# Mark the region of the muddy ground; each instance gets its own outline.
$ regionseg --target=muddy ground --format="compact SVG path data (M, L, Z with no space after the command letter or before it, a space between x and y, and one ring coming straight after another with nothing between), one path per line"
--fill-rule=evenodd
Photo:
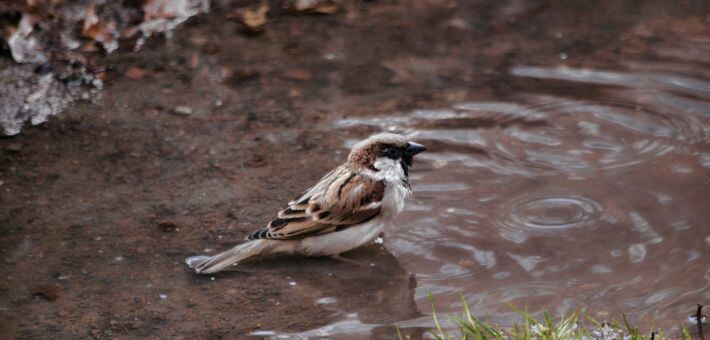
M382 246L371 246L350 256L377 264L373 267L350 267L328 260L303 260L211 276L196 276L183 265L185 256L226 249L269 220L283 204L347 157L342 138L361 138L376 130L335 132L331 125L336 118L383 114L470 100L492 91L502 96L515 89L508 80L507 68L511 63L548 64L559 61L562 50L578 65L585 65L585 55L608 60L644 53L644 39L670 25L703 18L708 9L701 1L598 4L591 2L523 1L485 2L481 1L353 1L333 15L295 15L283 13L273 17L261 34L246 34L237 22L225 18L231 8L217 8L180 26L172 39L154 38L137 54L127 47L103 58L109 70L104 89L94 103L78 103L43 125L24 128L20 135L0 139L0 275L0 338L135 338L234 338L260 330L297 332L324 326L352 312L373 324L390 324L373 329L373 338L395 337L394 323L420 314L412 298L416 282ZM337 306L313 302L328 296L338 297ZM636 36L619 36L635 27L648 27ZM191 115L174 114L177 106L189 106ZM557 29L566 27L567 36L555 38ZM417 338L424 329L407 329ZM131 67L146 71L139 75L129 73Z

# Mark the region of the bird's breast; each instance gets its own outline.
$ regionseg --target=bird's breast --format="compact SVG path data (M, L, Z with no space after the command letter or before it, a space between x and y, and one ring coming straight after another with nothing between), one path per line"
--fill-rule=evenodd
M409 188L399 183L388 183L385 189L385 192L382 201L383 213L387 215L393 216L398 214L403 211L406 198L409 196L410 192Z

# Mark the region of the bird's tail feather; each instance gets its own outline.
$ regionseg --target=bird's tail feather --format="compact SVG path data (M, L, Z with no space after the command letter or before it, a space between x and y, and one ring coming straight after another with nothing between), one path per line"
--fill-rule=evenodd
M252 240L236 246L231 249L213 256L194 256L186 259L186 264L200 274L209 274L221 271L230 266L252 257L265 253L271 248L268 240Z

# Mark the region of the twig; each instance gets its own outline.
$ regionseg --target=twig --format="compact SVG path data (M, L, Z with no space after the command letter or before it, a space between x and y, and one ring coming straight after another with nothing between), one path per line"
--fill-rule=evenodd
M698 330L698 333L701 340L704 340L704 336L702 324L702 320L703 316L702 311L703 306L699 304L697 305L696 318L696 322Z

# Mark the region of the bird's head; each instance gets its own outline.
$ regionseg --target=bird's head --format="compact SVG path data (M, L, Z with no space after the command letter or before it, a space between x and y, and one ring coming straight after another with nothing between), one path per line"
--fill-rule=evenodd
M352 149L348 158L348 162L351 167L379 179L394 180L406 180L408 176L408 168L412 165L413 157L427 149L422 145L408 140L403 136L391 133L379 133L368 138L356 144Z

